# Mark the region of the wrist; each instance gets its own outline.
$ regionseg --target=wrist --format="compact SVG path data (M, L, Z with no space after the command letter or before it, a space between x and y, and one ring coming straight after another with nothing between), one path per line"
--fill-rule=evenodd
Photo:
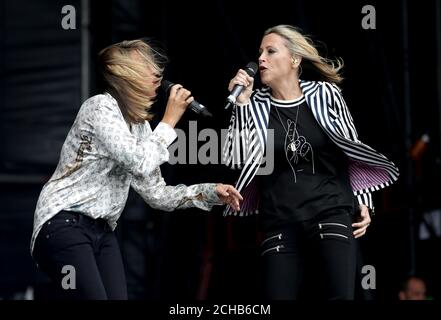
M171 127L174 128L176 125L178 121L175 119L171 117L165 115L162 119L161 122L163 122L167 124Z
M237 105L241 106L246 105L250 103L251 94L250 96L242 97L237 99L236 101L236 105Z
M238 101L237 100L236 105L240 107L248 105L250 102L249 98L248 100L242 101L244 102L240 101Z

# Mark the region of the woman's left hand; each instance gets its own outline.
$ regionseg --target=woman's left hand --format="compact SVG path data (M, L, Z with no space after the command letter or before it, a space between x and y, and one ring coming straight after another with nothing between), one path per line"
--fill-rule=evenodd
M239 211L240 209L239 201L242 201L243 199L239 192L231 185L224 184L218 183L216 187L216 191L219 198L223 203L228 204L236 211Z
M369 212L369 208L365 205L360 205L360 214L357 218L357 222L352 224L353 229L354 227L354 231L353 233L355 238L358 238L362 236L366 233L367 228L370 224L371 220Z

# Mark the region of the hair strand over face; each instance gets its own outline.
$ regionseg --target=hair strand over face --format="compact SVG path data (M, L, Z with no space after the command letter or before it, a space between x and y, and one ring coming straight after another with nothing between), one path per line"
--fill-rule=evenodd
M153 115L148 112L154 102L155 96L149 95L145 87L146 80L160 80L167 60L166 56L154 49L144 41L140 40L131 40L114 44L102 50L99 55L101 71L107 86L107 91L113 95L118 102L120 108L126 120L132 123L138 123L151 120ZM133 54L135 51L138 55L139 59L134 59Z

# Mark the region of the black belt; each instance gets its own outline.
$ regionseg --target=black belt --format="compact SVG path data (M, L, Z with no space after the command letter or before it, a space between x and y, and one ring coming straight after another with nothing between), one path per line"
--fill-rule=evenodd
M70 219L74 222L78 221L79 222L89 225L97 226L104 229L106 231L112 231L112 230L108 223L105 219L101 218L94 219L94 218L85 215L85 214L77 212L76 212L61 210L55 217L68 220Z

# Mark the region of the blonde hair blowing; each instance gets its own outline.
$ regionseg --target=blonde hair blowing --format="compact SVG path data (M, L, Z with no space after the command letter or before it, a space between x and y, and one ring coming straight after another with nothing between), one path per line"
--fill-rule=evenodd
M297 55L302 57L302 63L309 71L313 71L318 74L319 80L321 80L336 83L340 83L343 79L339 72L343 66L343 60L339 59L333 60L322 57L319 53L311 39L303 35L300 29L289 25L280 25L270 28L265 31L264 35L272 34L273 33L278 35L285 39L287 48L289 49L293 57Z
M164 54L158 52L145 42L141 40L131 40L114 44L102 50L99 54L101 69L104 79L108 87L107 90L114 95L126 120L132 123L138 123L150 120L154 117L149 113L149 109L154 102L155 96L149 96L145 87L145 82L149 77L157 80L161 78L167 58ZM140 59L135 59L129 54L135 50L139 55ZM146 68L150 68L153 72L148 73Z

